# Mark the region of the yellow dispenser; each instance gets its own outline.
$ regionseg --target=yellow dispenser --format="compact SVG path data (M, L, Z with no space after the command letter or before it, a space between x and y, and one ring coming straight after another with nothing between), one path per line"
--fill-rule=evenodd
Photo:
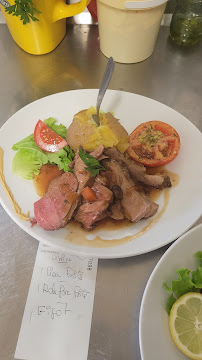
M82 12L88 4L90 0L82 0L78 3L67 5L65 0L33 0L33 7L40 11L42 13L34 15L40 20L35 22L30 19L30 22L24 25L20 18L12 15L5 12L5 8L1 5L0 6L6 20L10 32L14 40L22 49L31 54L40 55L48 53L55 49L65 36L66 32L66 18L73 16ZM9 0L10 5L14 5L14 0Z

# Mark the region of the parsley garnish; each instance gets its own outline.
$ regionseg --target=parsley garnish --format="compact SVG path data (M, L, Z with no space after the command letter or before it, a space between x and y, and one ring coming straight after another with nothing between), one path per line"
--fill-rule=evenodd
M38 14L42 13L40 11L33 7L33 3L32 0L15 0L15 1L14 5L9 6L5 8L5 11L14 16L20 16L20 20L22 20L24 25L30 22L30 19L35 22L40 20L34 16L34 13Z
M79 146L79 150L78 153L80 157L86 166L85 169L86 170L91 172L91 177L98 175L101 170L105 170L105 168L99 163L97 159L96 159L85 151L86 150L82 150Z

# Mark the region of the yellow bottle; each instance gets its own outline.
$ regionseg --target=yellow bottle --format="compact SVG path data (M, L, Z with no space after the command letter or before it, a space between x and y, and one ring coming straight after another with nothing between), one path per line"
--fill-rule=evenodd
M46 54L54 50L64 37L66 33L66 18L73 16L82 12L88 4L90 0L82 0L78 3L67 5L65 0L33 0L33 7L40 11L42 13L34 15L40 20L35 22L30 19L30 22L24 25L20 18L12 15L5 12L5 8L1 5L0 6L6 20L10 32L14 40L22 49L31 54L38 55ZM14 0L9 0L10 5L14 5Z

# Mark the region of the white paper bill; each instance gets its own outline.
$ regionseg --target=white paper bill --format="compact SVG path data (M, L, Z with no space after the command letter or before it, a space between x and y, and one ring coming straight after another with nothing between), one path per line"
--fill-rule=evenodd
M94 258L77 256L57 251L55 249L40 243L33 272L32 278L17 345L15 355L15 359L36 360L42 360L46 359L51 360L73 360L77 359L82 360L87 360L95 288L98 259Z

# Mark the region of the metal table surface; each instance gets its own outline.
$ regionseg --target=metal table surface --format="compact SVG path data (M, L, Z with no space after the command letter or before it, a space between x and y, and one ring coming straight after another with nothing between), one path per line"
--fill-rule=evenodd
M6 25L0 25L0 127L13 114L27 104L39 98L62 91L84 88L98 88L108 59L99 51L98 30L97 25L69 25L66 36L56 50L45 56L33 56L26 53L17 46L11 38ZM140 360L138 332L139 311L141 300L146 283L154 267L168 247L167 246L150 253L140 256L123 259L99 260L88 360ZM164 103L181 113L191 121L202 131L202 104L201 100L202 90L201 62L202 54L202 44L185 50L180 49L173 45L168 38L169 32L169 27L161 27L154 53L150 58L143 62L136 64L116 64L114 74L110 85L110 89L118 89L143 95ZM13 359L18 336L38 246L38 241L27 234L13 222L0 206L0 276L1 280L0 291L0 360L9 360ZM202 222L202 217L198 222Z

